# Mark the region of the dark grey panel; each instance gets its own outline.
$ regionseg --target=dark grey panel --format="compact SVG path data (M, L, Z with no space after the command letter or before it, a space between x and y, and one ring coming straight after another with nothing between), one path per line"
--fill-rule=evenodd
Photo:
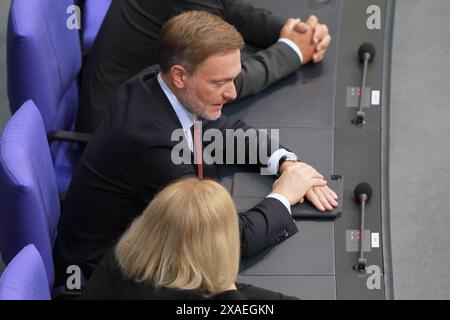
M328 176L335 173L333 164L334 144L334 131L332 128L328 129L308 128L291 128L287 129L280 129L280 142L283 146L296 153L300 159L313 167L322 174Z
M346 0L344 3L344 17L342 21L340 44L340 49L338 61L338 74L336 104L336 127L353 127L351 121L356 115L357 108L347 108L347 86L360 87L361 85L363 67L359 61L357 54L360 45L366 42L372 43L376 49L376 56L368 68L367 86L374 90L381 90L381 97L383 98L385 93L382 89L384 55L383 57L385 27L384 20L380 30L369 30L367 27L367 20L369 16L366 12L368 7L372 5L377 5L381 10L382 17L386 16L386 1L380 0L354 0L350 1ZM380 128L381 124L381 109L386 106L372 106L369 108L365 108L366 118L366 123L365 128Z
M251 284L270 290L283 293L283 294L297 297L304 300L332 300L336 299L336 285L334 276L291 276L287 277L283 276L239 276L238 281L239 282Z
M350 273L352 272L351 268L357 261L358 253L346 253L346 247L345 236L346 230L355 230L359 229L361 220L360 207L354 199L353 192L357 184L361 182L367 182L372 186L373 192L372 198L366 207L365 224L365 228L381 234L380 203L380 177L379 173L380 165L380 160L379 156L380 152L380 133L378 129L360 131L355 128L350 128L346 129L338 129L336 135L336 144L340 151L337 155L336 161L338 170L345 173L345 177L346 185L344 193L344 213L342 218L337 220L336 241L336 246L337 258L336 263L339 270ZM365 254L369 264L375 264L382 265L382 248L372 249L370 253Z
M335 173L333 164L334 144L334 129L306 128L287 128L279 130L279 136L280 144L293 152L295 152L302 161L307 163L312 166L323 175L329 176ZM218 168L218 174L221 178L221 182L231 191L231 183L233 174L242 170L242 168L231 166L220 165Z
M317 15L321 21L327 24L334 39L327 53L326 59L321 63L316 65L312 64L302 67L298 72L268 89L263 93L228 106L224 110L224 114L236 117L255 127L263 128L320 127L333 127L335 117L334 111L335 99L335 84L337 57L337 44L341 1L280 1L258 0L251 2L256 6L267 8L277 15L284 17L301 17L305 19L313 13Z
M337 299L342 300L381 300L385 298L384 275L380 274L370 273L372 274L361 274L355 277L353 274L348 274L336 275L337 287L341 283L345 283L346 287L338 289L337 294Z
M288 17L298 10L300 16L306 17L311 13L315 14L330 27L334 41L323 64L309 66L258 96L228 107L226 113L244 120L255 127L270 128L280 128L280 142L299 155L302 160L312 165L322 173L327 175L335 173L345 176L343 218L333 222L297 222L301 232L284 242L243 263L243 274L260 275L253 280L255 284L267 283L268 288L273 289L277 282L273 277L260 277L264 275L289 275L279 291L286 292L284 288L292 288L293 293L303 290L291 284L296 275L310 279L311 287L305 292L306 298L314 296L312 292L320 286L315 280L314 274L323 274L333 279L334 291L321 286L321 294L336 297L334 290L338 291L337 298L350 299L381 299L385 297L383 254L386 230L382 230L381 217L381 160L382 113L387 108L385 94L386 68L384 64L387 58L383 54L386 38L392 30L384 30L392 26L384 23L381 30L370 30L366 29L367 9L370 5L378 5L384 18L387 8L386 0L311 1L285 1L255 0L253 4L265 7L282 16ZM381 275L375 276L353 272L352 267L357 261L358 253L346 251L346 230L359 230L360 210L353 198L353 188L361 181L369 182L374 190L374 196L367 208L365 229L382 235L379 248L373 248L365 254L369 265L378 267ZM367 84L372 90L381 90L381 105L365 108L368 123L362 129L350 124L357 109L347 107L347 87L360 87L362 69L356 56L359 45L367 41L372 42L377 50L377 57L370 66ZM235 183L233 193L239 209L246 209L257 203L262 195ZM375 278L381 280L380 288L372 282L372 288L368 283ZM243 195L259 195L254 198L242 198ZM333 268L324 268L327 263ZM335 232L329 228L335 226Z

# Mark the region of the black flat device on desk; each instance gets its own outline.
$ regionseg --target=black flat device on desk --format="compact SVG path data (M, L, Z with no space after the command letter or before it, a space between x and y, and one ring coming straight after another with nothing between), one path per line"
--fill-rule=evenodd
M276 178L273 176L266 176L255 173L235 173L233 181L232 194L237 204L237 206L241 208L247 206L255 205L265 197L271 193L272 186ZM323 212L317 209L308 201L292 207L292 216L296 219L334 219L338 218L342 215L343 201L343 188L344 180L342 176L338 175L332 175L327 179L328 185L338 196L339 200L338 201L339 206L332 211Z

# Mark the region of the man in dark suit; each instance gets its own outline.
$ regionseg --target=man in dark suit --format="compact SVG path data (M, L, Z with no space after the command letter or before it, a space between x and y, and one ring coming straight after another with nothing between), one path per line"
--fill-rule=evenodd
M101 27L84 68L77 121L77 131L94 132L98 127L112 98L123 83L147 67L158 63L157 41L162 25L173 16L189 10L204 10L220 16L226 21L235 26L249 45L264 49L242 60L242 73L235 80L238 98L258 93L274 83L297 71L302 64L321 61L331 40L327 27L319 23L316 17L312 16L305 25L294 19L286 21L275 16L266 10L256 8L242 0L124 0L113 1ZM305 35L309 27L314 28L314 37ZM312 39L315 45L311 52L307 47Z
M234 121L221 115L221 109L226 102L236 98L234 80L241 71L240 52L244 41L236 29L218 17L207 12L191 11L175 17L165 24L160 41L160 68L148 68L122 86L117 97L111 105L105 120L87 147L78 165L65 200L54 251L57 285L65 284L66 268L71 265L79 265L85 277L89 278L107 249L112 247L133 219L140 214L157 192L174 179L199 174L198 167L191 162L178 164L174 160L173 150L179 143L171 138L174 131L183 130L189 158L192 159L192 152L198 145L193 145L193 136L191 132L195 117L203 120L203 130L216 129L225 136L227 130L246 130L250 128L241 121ZM326 180L310 166L295 160L295 155L283 149L273 152L256 149L257 155L265 151L269 160L267 164L269 172L281 174L270 195L250 211L240 214L241 251L243 256L251 255L262 249L280 242L298 231L290 213L290 206L300 202L304 196L322 210L332 210L337 204L337 197L326 185ZM205 176L214 177L214 165L204 166ZM253 146L249 138L245 142L246 158ZM259 160L253 167L259 168L264 164ZM270 147L272 143L268 137L264 137Z

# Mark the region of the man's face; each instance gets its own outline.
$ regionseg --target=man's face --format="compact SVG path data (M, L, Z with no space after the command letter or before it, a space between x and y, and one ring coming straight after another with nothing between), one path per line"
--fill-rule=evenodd
M236 50L225 53L214 55L205 60L192 74L185 74L185 87L181 90L179 100L191 113L208 120L217 120L221 115L221 111L225 103L235 99L237 95L234 84L234 80L241 71L240 50Z

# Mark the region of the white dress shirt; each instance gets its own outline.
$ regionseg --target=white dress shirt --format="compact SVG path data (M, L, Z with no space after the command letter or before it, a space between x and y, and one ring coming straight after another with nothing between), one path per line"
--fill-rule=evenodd
M292 49L295 51L298 56L300 60L300 65L304 64L303 63L303 57L302 53L300 49L292 40L285 38L281 38L277 41L280 42L282 42L286 44Z

